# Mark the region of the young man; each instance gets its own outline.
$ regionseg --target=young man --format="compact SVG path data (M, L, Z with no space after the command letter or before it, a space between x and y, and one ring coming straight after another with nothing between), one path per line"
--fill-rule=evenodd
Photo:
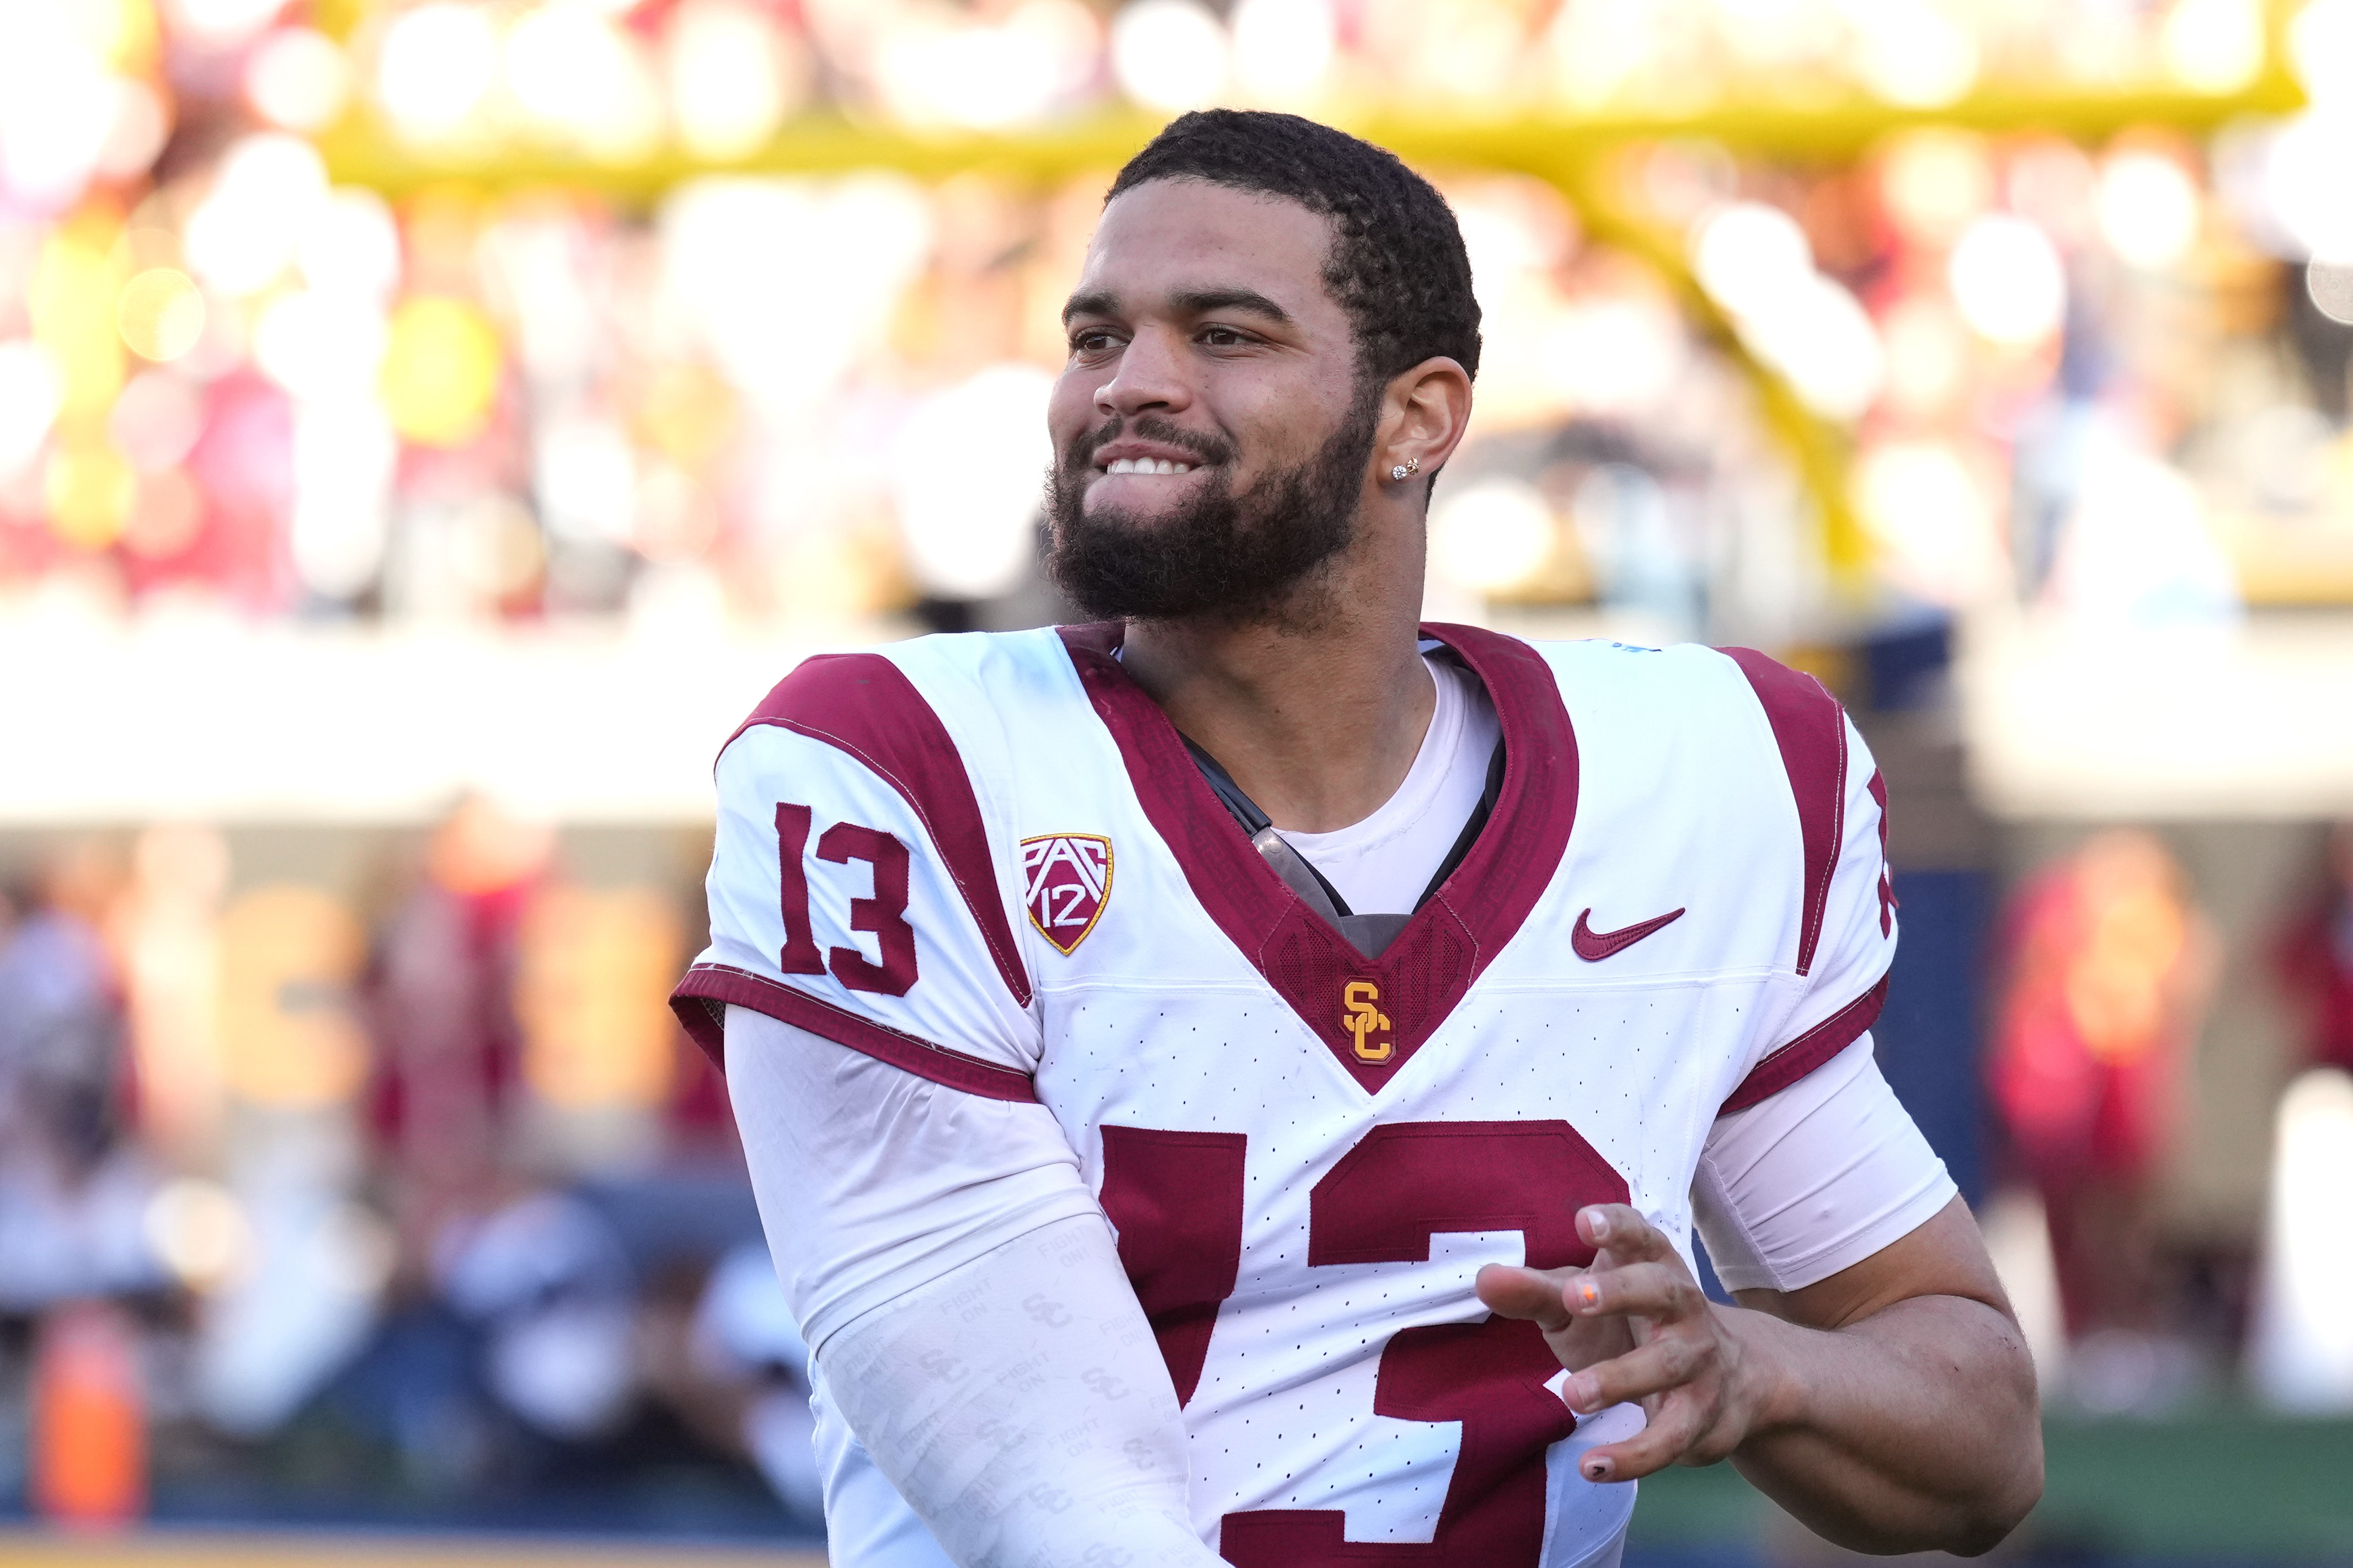
M1467 258L1444 201L1386 152L1289 116L1215 112L1179 119L1119 174L1067 313L1071 355L1051 405L1053 572L1101 625L921 641L804 663L723 752L710 949L679 989L681 1016L723 1058L773 1248L815 1355L835 1563L1526 1566L1614 1563L1641 1475L1725 1458L1817 1531L1863 1550L1987 1549L2040 1494L2041 1456L2031 1364L1966 1207L1872 1065L1870 1037L1895 936L1881 847L1883 791L1859 739L1820 686L1748 651L1535 644L1418 620L1430 483L1464 435L1480 343ZM1740 1310L1705 1302L1684 1260L1694 1215Z

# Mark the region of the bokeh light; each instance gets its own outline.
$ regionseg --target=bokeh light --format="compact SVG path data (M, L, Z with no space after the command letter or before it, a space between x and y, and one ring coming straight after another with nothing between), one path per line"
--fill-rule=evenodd
M0 478L20 471L40 450L63 401L63 377L53 355L37 342L17 339L0 342Z
M736 0L686 0L670 16L665 38L665 69L679 142L691 153L720 160L740 157L766 142L799 106L806 93L808 66L800 45L765 8Z
M2337 262L2315 258L2305 268L2306 289L2316 308L2330 320L2343 324L2353 324L2353 262Z
M478 309L456 298L424 296L406 300L391 318L381 362L380 389L392 426L406 438L428 446L457 447L482 430L498 389L503 361L501 341L495 328Z
M1989 214L1973 221L1954 247L1947 273L1953 296L1964 320L1978 333L1997 343L2025 346L2046 338L2059 330L2066 309L2067 289L2063 264L2047 237L2030 222L2005 214Z
M2170 267L2188 255L2198 237L2201 216L2201 199L2192 176L2175 159L2151 152L2126 151L2111 157L2100 172L2097 198L2098 225L2104 237L2119 257L2134 265L2154 270Z
M1487 479L1445 497L1434 506L1431 521L1431 550L1434 567L1454 584L1474 590L1501 591L1515 586L1533 574L1555 550L1558 531L1553 512L1541 493L1522 481Z
M1859 513L1884 552L1885 571L1908 592L1927 602L1956 608L1980 602L2002 586L1994 510L1966 459L1948 441L1901 440L1879 444L1862 454L1855 468L1853 499Z
M1230 68L1229 38L1217 16L1197 0L1137 0L1121 10L1112 27L1112 64L1122 89L1134 100L1147 109L1174 112L1213 103L1224 86Z
M186 220L183 243L190 268L206 285L234 296L252 295L276 280L290 261L305 224L329 194L323 162L307 142L287 133L265 132L240 139L222 158L209 192Z
M916 583L927 593L944 598L984 599L1008 593L1020 582L1035 560L1040 478L1053 457L1044 434L1046 403L1052 378L1028 364L991 367L931 396L913 408L897 439L893 468L897 511Z
M1335 59L1338 21L1329 0L1240 0L1231 16L1233 68L1240 86L1254 100L1286 109L1311 108L1324 89Z
M195 346L204 331L206 308L202 293L186 275L174 268L161 268L141 272L125 284L117 304L117 321L124 342L135 353L153 362L167 362L180 358Z
M266 27L283 7L286 0L168 0L169 14L174 26L202 44L217 49L244 43Z
M498 78L500 45L497 32L486 11L452 0L429 0L425 4L397 13L386 21L375 55L375 91L397 133L424 144L454 139L472 128Z
M212 1290L234 1279L251 1261L254 1242L249 1224L233 1195L218 1183L185 1175L162 1184L149 1202L144 1217L145 1229L158 1255L177 1278L199 1290Z
M256 45L246 59L243 90L256 110L268 122L289 131L311 133L333 124L342 115L352 93L352 73L345 54L334 41L308 26L275 29Z
M2256 79L2263 67L2266 45L2264 7L2255 0L2177 0L2164 20L2159 43L2166 69L2178 80L2195 90L2220 95L2241 89Z

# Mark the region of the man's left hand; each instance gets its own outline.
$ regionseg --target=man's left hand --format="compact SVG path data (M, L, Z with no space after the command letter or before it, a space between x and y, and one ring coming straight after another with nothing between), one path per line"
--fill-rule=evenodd
M1756 1347L1704 1293L1668 1238L1630 1206L1605 1204L1584 1208L1576 1218L1579 1236L1598 1252L1590 1268L1542 1270L1495 1265L1482 1269L1475 1283L1480 1299L1500 1316L1535 1321L1572 1376L1563 1393L1573 1412L1587 1415L1620 1402L1639 1401L1649 1417L1645 1429L1633 1438L1596 1447L1579 1459L1580 1473L1594 1481L1633 1480L1675 1463L1705 1466L1728 1457L1763 1421L1775 1381Z

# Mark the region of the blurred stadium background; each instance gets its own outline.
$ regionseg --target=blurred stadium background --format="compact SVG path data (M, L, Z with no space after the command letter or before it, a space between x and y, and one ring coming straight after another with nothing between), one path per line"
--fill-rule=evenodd
M1905 942L1880 1042L1888 1072L1979 1210L2033 1337L2050 1412L2051 1496L2005 1554L2020 1562L2353 1559L2353 0L29 0L3 2L0 59L0 1563L786 1561L818 1545L800 1343L765 1260L718 1081L670 1024L662 996L699 937L711 753L767 686L809 648L1058 618L1035 564L1044 390L1062 354L1056 315L1111 171L1172 111L1211 101L1300 110L1376 136L1430 173L1461 213L1488 317L1475 434L1435 497L1430 613L1539 634L1757 645L1822 676L1858 715L1890 778ZM1724 1467L1647 1483L1630 1556L1646 1563L1829 1562Z

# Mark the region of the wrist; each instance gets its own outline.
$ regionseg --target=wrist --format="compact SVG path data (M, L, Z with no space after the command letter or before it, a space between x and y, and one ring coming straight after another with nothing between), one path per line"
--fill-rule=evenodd
M1802 1331L1767 1313L1740 1307L1717 1305L1715 1309L1724 1330L1736 1344L1736 1394L1744 1415L1744 1440L1803 1424L1806 1381L1794 1373L1792 1340Z

